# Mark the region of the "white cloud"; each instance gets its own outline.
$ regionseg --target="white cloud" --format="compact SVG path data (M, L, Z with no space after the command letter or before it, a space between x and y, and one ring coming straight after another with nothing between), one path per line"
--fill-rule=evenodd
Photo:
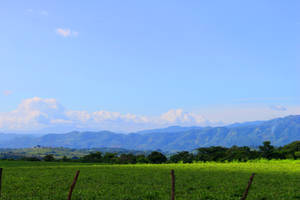
M191 113L185 112L181 109L171 110L159 116L153 117L136 115L131 113L123 114L116 112L103 111L103 110L92 112L68 110L66 109L54 99L45 99L37 97L23 100L19 106L13 111L4 113L0 113L0 130L9 131L37 131L37 132L48 129L55 130L58 132L68 129L68 131L81 129L84 130L107 130L127 132L140 130L148 128L154 128L165 127L171 125L206 125L207 121L202 116Z
M160 117L160 121L165 122L163 123L168 123L173 124L171 123L182 124L207 124L208 121L202 116L194 113L184 112L183 109L176 109L172 110L167 111L169 112L163 113Z
M142 116L129 113L125 114L117 112L111 112L102 110L93 112L84 111L68 110L55 99L46 99L36 97L23 100L19 106L15 110L4 113L0 113L0 132L38 132L42 133L53 132L65 132L75 130L85 131L90 130L94 131L101 130L108 130L122 132L131 132L145 129L166 127L174 125L189 126L201 126L226 124L236 122L259 120L264 120L294 114L300 114L300 106L294 106L276 107L280 109L275 110L267 106L249 106L219 108L202 110L205 117L195 112L186 112L182 109L176 109L170 110L158 116Z
M77 37L79 33L76 31L74 31L68 28L57 28L56 31L57 34L62 36L65 37L69 37L74 36L72 37Z
M8 96L12 94L13 92L10 90L5 90L4 92L3 90L3 95Z
M273 110L280 111L285 111L288 109L283 106L277 105L273 105L269 107Z
M17 109L10 112L4 113L0 113L0 129L9 130L37 130L43 128L45 128L50 125L52 120L56 120L63 119L65 120L64 112L64 108L54 99L44 99L35 97L33 98L24 100L17 108Z
M71 35L71 30L70 29L66 29L58 28L57 30L56 28L56 33L64 37L72 36Z

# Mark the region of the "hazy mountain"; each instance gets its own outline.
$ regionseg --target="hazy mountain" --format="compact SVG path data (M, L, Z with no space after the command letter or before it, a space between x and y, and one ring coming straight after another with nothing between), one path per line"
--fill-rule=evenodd
M154 129L139 131L135 133L140 134L156 133L171 132L173 133L186 131L191 130L199 129L203 129L203 127L199 127L195 126L189 127L173 126L170 126L170 127L158 129Z
M13 148L30 147L38 145L53 147L86 148L101 148L103 147L145 150L161 149L166 151L177 150L190 150L198 147L219 145L224 146L230 146L234 145L243 146L259 146L263 141L270 140L274 145L279 146L284 145L296 140L300 140L300 115L297 115L265 121L241 123L222 127L170 127L163 129L148 130L129 134L120 134L107 131L93 132L72 132L64 134L49 134L37 137L22 135L6 136L9 134L0 134L0 148Z

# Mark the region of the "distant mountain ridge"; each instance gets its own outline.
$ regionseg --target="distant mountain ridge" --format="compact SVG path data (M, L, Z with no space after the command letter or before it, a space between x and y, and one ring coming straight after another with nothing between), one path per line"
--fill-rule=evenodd
M203 129L203 127L199 127L195 126L189 127L173 126L168 126L170 127L157 129L144 130L136 132L137 134L141 134L156 133L171 132L175 133L176 132L180 132L189 130L202 129Z
M30 135L20 135L0 134L0 148L19 148L32 147L38 145L50 147L86 148L120 148L142 150L150 150L161 149L165 151L186 150L191 150L199 147L212 146L223 146L228 147L233 145L244 146L258 146L264 141L268 140L278 147L300 139L300 115L294 115L282 118L278 118L266 121L249 122L220 127L183 127L175 126L162 129L147 130L129 134L114 133L109 131L89 132L73 132L62 134L49 134L37 137Z

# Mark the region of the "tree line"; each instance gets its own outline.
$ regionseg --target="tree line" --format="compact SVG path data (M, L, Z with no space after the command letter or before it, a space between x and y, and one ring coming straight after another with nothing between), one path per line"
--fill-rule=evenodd
M229 161L227 162L236 161L245 162L249 160L262 159L300 159L300 141L296 141L282 147L276 147L272 145L270 141L266 141L257 149L253 149L249 147L245 146L241 147L237 146L233 146L229 148L224 147L220 146L204 147L199 148L192 152L187 151L183 151L167 156L162 153L158 151L154 151L147 155L144 154L136 155L129 153L128 154L124 153L119 155L116 153L111 153L93 152L89 154L79 158L67 158L65 155L63 158L57 159L51 154L47 155L42 158L32 157L23 158L23 160L34 161L43 161L84 162L94 162L98 163L119 164L154 163L152 164L169 163L189 163L201 161L204 162L210 161L223 162Z

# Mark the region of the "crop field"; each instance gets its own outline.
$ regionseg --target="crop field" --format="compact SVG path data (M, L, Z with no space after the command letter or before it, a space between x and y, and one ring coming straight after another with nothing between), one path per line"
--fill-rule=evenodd
M35 162L7 161L0 161L0 166L3 170L1 196L0 200L54 200L67 199L69 189L77 170L80 170L80 174L72 196L73 200L143 200L141 199L149 200L170 199L171 183L170 170L175 169L176 185L176 200L187 200L240 199L247 185L250 175L254 172L256 174L247 199L257 200L296 199L300 199L300 161L260 161L244 163L205 163L183 164L163 164L159 165L149 164L123 165L104 165L76 163Z

